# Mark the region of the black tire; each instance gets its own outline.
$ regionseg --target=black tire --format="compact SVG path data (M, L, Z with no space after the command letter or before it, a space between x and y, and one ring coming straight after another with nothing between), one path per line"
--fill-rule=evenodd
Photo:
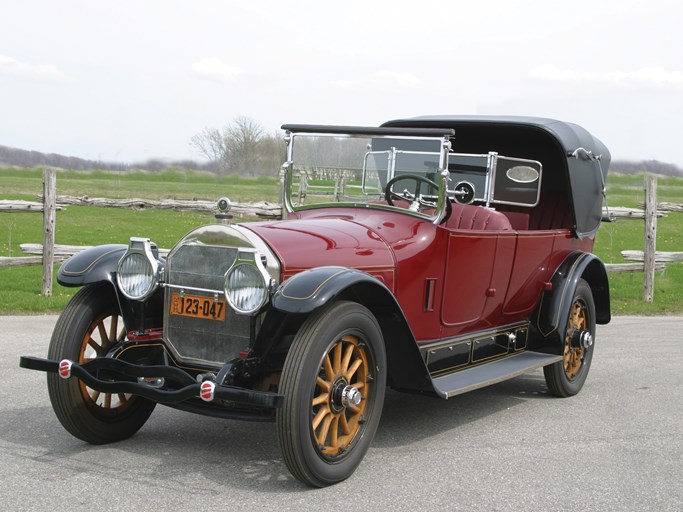
M284 407L277 412L277 433L284 460L291 473L300 481L313 487L322 487L336 483L349 477L359 465L368 449L378 426L384 399L386 378L386 358L381 330L372 313L361 305L351 302L336 302L311 315L303 324L293 342L284 365L279 390L285 396Z
M567 397L575 395L580 391L586 380L592 360L594 347L593 343L587 348L582 347L572 348L570 342L572 335L576 330L589 332L593 341L595 337L595 307L592 292L587 282L580 278L572 300L564 339L563 360L548 366L544 367L545 380L549 390L553 395L560 397Z
M100 393L87 387L79 380L75 378L64 380L54 373L48 373L47 380L49 396L56 416L67 431L77 438L92 444L104 444L128 438L138 431L148 419L156 404L148 400L133 395ZM104 355L112 344L124 339L126 335L113 287L109 282L87 285L74 295L60 316L53 332L47 356L54 360L69 359L82 364L92 357Z

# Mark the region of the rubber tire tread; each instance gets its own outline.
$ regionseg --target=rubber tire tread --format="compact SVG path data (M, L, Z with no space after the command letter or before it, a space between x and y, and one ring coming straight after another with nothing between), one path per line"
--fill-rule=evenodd
M380 328L371 312L364 307L354 302L338 301L313 313L304 323L297 334L288 354L283 369L279 392L285 395L285 404L277 413L277 432L282 454L287 467L295 478L307 485L314 487L324 487L341 481L349 477L361 461L375 433L381 414L385 390L386 374L386 359L383 340ZM379 347L375 347L374 362L378 367L373 384L378 390L374 398L372 416L363 435L364 450L347 473L342 473L332 478L322 479L311 472L305 460L304 455L291 440L300 438L302 427L308 430L308 425L297 422L298 409L289 405L296 398L298 389L308 389L312 383L301 381L308 377L304 372L313 351L320 350L318 336L328 322L349 313L347 309L362 311L375 323L379 337L378 341ZM333 340L324 339L325 345Z
M83 398L78 379L64 380L55 373L47 373L48 391L52 407L58 419L65 429L75 437L91 444L105 444L128 438L137 432L145 423L157 404L141 397L134 397L134 402L119 416L103 418L94 413ZM80 289L71 299L59 317L52 335L47 358L55 360L69 359L77 362L81 347L81 341L91 322L104 311L118 312L118 306L112 285L108 283L95 283Z

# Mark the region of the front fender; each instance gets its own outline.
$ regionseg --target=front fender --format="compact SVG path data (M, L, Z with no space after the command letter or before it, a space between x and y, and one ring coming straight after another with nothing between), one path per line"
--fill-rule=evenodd
M336 299L352 300L368 308L376 318L381 328L385 345L388 365L388 385L398 389L434 393L428 371L407 320L393 294L382 282L368 274L359 270L336 266L327 266L304 271L292 277L279 286L272 299L272 308L288 315L306 315Z
M110 244L93 247L86 249L70 257L59 269L57 275L57 281L62 285L68 287L74 287L97 282L106 281L113 282L113 278L118 262L125 252L128 246L121 244Z
M551 280L552 290L544 292L539 304L535 318L534 326L543 338L553 338L562 339L565 332L572 300L579 280L583 278L589 284L594 298L596 313L596 324L607 324L611 318L608 277L604 264L598 257L590 253L576 252L569 255L558 268Z
M355 269L337 266L326 266L307 270L293 276L280 285L273 296L272 304L275 309L289 313L298 313L307 314L323 306L335 298L339 293L353 285L364 282L381 287L387 294L392 295L388 288L377 279L364 272Z
M146 327L157 327L162 325L163 303L163 291L160 287L152 296L144 302L133 301L128 299L120 293L115 278L116 269L119 261L128 248L125 244L110 244L88 248L74 255L64 262L57 274L57 281L62 285L68 287L74 287L103 282L110 282L116 296L127 330Z

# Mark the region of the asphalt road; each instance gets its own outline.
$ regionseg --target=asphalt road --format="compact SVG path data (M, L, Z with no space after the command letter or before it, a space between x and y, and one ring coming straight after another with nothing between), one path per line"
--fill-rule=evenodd
M683 317L616 317L610 325L597 327L596 350L588 381L579 395L565 400L548 396L541 371L445 401L389 391L377 436L363 463L349 480L327 489L310 490L290 477L280 455L274 425L213 419L159 407L139 433L129 440L105 446L90 446L68 435L59 424L49 404L44 373L19 369L19 355L45 355L55 316L0 317L0 510L210 510L345 511L382 510L545 511L683 511Z

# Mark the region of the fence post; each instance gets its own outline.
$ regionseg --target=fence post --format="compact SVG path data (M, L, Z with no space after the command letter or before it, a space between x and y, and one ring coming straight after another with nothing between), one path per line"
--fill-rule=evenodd
M645 178L645 228L644 267L644 277L643 300L647 302L653 302L655 270L656 240L657 222L656 218L657 208L656 187L657 189L657 179L656 175L648 174Z
M41 294L48 297L52 296L52 280L54 264L54 249L55 229L56 207L56 173L54 169L44 168L43 173L43 194L44 198L43 211L43 253L42 264L43 268L42 281L42 289Z

